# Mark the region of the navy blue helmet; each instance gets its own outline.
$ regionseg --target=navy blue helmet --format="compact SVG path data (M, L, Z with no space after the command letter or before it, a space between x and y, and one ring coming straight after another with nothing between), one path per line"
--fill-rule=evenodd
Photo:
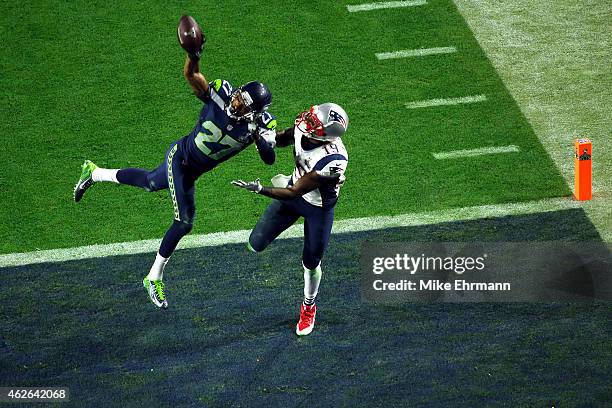
M232 94L229 102L226 107L227 115L236 120L244 119L252 122L257 117L267 110L272 101L272 94L266 85L260 82L252 81L235 90Z

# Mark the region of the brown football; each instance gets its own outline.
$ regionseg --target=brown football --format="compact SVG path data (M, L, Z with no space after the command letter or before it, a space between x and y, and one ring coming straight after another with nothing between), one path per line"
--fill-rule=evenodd
M198 54L198 57L203 43L203 36L202 31L193 17L184 14L180 19L177 32L179 42L182 48L190 54Z

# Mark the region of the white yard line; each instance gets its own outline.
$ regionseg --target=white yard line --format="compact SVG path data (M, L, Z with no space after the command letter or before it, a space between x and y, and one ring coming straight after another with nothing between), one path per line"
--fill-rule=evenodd
M434 158L440 160L447 159L451 159L484 155L493 154L508 153L519 152L520 150L518 146L512 145L507 146L489 147L478 148L465 150L458 150L445 152L433 153Z
M410 109L422 108L438 106L464 104L482 102L487 100L486 95L473 95L475 96L470 96L454 98L436 99L425 100L421 101L417 101L406 103L406 107Z
M392 59L414 57L426 56L430 55L454 53L458 50L454 47L436 47L434 48L427 48L408 50L403 50L391 52L379 53L376 54L377 59L380 60Z
M372 11L370 10L384 9L406 7L418 6L426 4L426 0L414 0L412 1L400 1L382 2L370 3L354 5L347 5L347 9L349 12Z
M393 216L382 216L341 220L334 222L333 234L338 234L398 227L407 227L486 218L548 212L581 207L580 203L568 198L553 198L536 201L488 205L450 209L430 212L405 214ZM160 239L148 240L60 249L46 250L23 253L4 254L0 256L0 267L8 267L50 262L61 262L74 260L146 253L155 253L159 247ZM239 231L222 232L207 234L186 236L178 246L182 249L189 248L206 247L247 242L251 230L237 230ZM294 225L279 237L283 239L303 236L303 225Z

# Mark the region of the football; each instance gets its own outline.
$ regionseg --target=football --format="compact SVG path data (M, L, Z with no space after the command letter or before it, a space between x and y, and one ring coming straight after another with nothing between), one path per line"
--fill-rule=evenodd
M184 14L180 19L177 30L177 34L180 45L187 53L199 56L203 44L205 40L202 32L199 26L193 17Z

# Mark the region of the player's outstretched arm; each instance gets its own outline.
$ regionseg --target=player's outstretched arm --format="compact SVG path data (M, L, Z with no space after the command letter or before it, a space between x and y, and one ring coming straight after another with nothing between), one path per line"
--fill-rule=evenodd
M275 163L275 153L274 149L273 144L269 141L262 135L256 132L254 136L256 146L260 157L263 162L268 165L271 165ZM275 134L271 131L273 136Z
M281 147L286 147L291 145L294 144L294 127L290 127L276 133L276 146Z
M259 179L252 182L245 182L241 180L236 180L232 181L233 185L240 187L252 192L264 195L268 197L280 200L290 200L302 196L315 189L321 187L324 183L331 182L337 182L339 175L325 176L321 175L315 171L311 171L299 179L298 180L295 185L284 188L266 187L262 186Z
M300 197L321 186L320 175L314 171L313 171L308 173L299 179L298 180L295 185L284 188L268 187L262 187L258 193L274 199L285 200L291 200Z
M186 79L191 86L196 96L201 99L205 98L209 91L209 86L208 82L204 76L200 71L199 64L199 60L188 55L186 58L184 68L184 75Z

